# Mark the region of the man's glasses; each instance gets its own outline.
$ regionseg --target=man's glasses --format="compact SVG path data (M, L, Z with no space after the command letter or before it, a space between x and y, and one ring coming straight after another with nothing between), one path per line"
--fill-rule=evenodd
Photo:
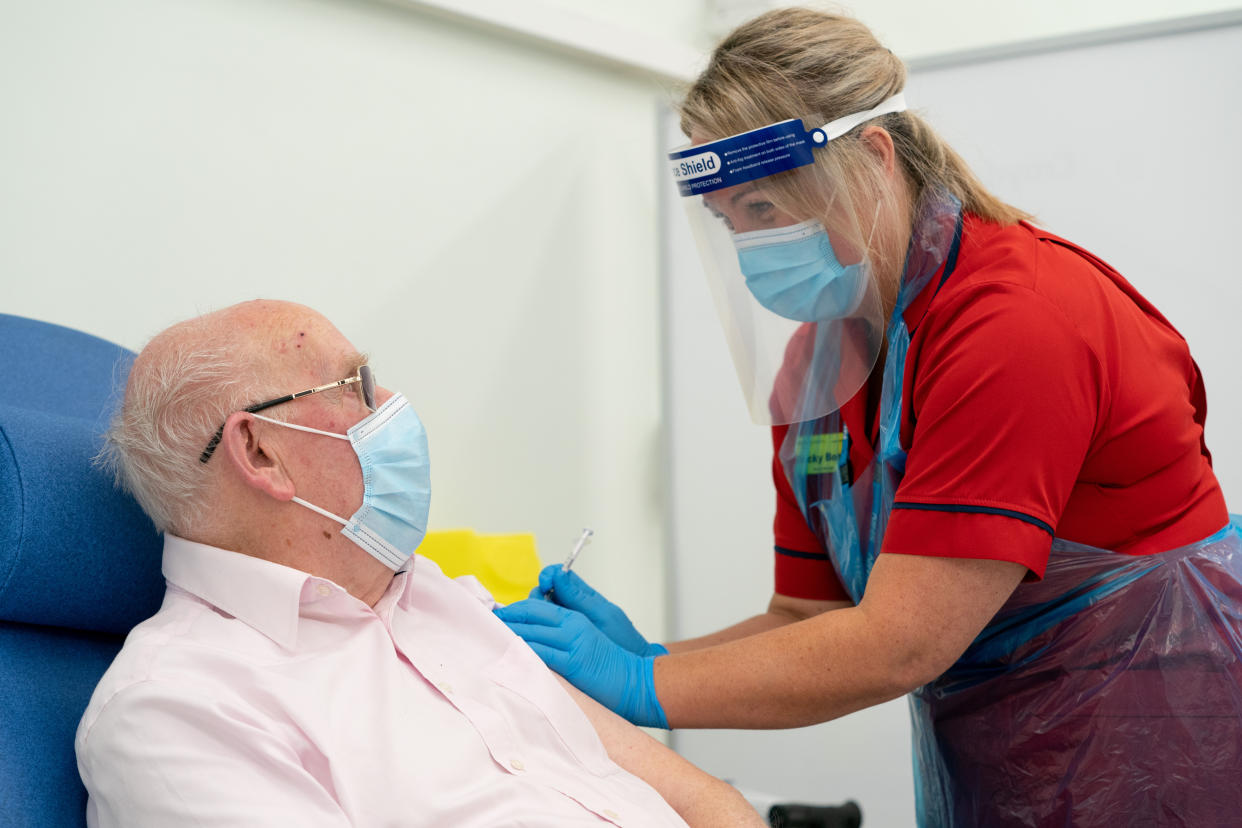
M242 410L248 413L253 413L309 395L352 384L358 384L362 400L370 412L376 411L375 396L375 383L373 373L368 365L364 365L359 368L358 374L338 381L248 406ZM200 456L200 462L204 464L208 462L222 438L224 426L223 422L213 436Z

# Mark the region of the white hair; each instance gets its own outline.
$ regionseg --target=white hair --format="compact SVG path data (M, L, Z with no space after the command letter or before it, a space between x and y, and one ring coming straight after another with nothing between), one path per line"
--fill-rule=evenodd
M123 401L105 435L105 444L95 461L112 470L119 485L134 496L158 529L180 535L193 535L209 519L211 464L200 462L200 456L215 433L230 414L271 396L270 379L265 384L254 344L226 328L214 314L182 322L153 338L132 366Z

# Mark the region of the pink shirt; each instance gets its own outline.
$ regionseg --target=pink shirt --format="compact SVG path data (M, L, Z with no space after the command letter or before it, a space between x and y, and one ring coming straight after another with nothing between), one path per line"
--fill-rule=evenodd
M77 732L78 768L89 794L87 825L144 827L269 825L324 826L686 826L651 786L612 763L586 716L534 653L490 612L492 600L474 579L449 580L431 560L416 556L372 610L331 581L248 556L166 535L163 568L168 585L161 611L135 628L95 691Z

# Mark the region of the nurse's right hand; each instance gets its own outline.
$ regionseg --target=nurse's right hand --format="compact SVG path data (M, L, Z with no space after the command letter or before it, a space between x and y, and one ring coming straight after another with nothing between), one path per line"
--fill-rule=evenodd
M548 667L560 674L577 688L633 723L642 726L667 728L668 724L655 690L652 657L642 657L621 647L607 637L582 614L542 600L529 599L495 609L494 614L529 645Z
M561 564L552 564L543 568L539 577L539 584L530 592L530 598L547 600L582 614L597 628L616 644L639 656L650 657L667 654L668 650L661 644L648 642L637 630L623 611L596 591L573 571L563 572Z

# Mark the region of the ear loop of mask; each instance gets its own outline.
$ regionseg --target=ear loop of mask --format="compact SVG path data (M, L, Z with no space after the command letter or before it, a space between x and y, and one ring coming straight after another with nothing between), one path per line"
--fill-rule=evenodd
M875 284L878 293L879 287L871 253L871 244L878 226L878 217L883 201L879 200L876 205L869 234L863 248L861 260L855 265L849 265L845 267L864 267L864 278L860 280L858 290L851 303L852 308L851 315L857 314L864 301L870 285Z
M872 243L878 226L878 218L882 207L884 203L884 197L877 200L872 223L866 243L865 248L867 258L871 258Z
M871 278L865 281L869 284L874 284L877 294L876 301L880 303L881 324L886 327L887 323L884 317L886 313L884 306L884 299L879 278L874 265L874 259L871 255L872 244L876 231L877 233L879 215L886 200L882 197L877 200L870 232L866 243L867 257L872 263L869 267L871 271ZM861 296L859 302L863 301Z
M310 433L318 434L347 441L351 440L348 435L325 431L301 425L278 420L256 413L251 413L254 418L262 420L281 426Z
M886 200L882 197L877 199L871 225L866 239L863 245L862 258L858 264L874 259L871 255L872 245L878 226L878 220L881 209ZM812 219L812 221L819 225L827 233L827 225L816 219ZM810 222L803 222L804 225ZM831 209L831 203L828 208Z
M317 434L343 440L350 442L350 436L335 433L287 422L281 421L255 413L252 413L255 418L281 426L309 433ZM299 504L346 527L350 525L348 521L295 495L291 498L292 502Z

